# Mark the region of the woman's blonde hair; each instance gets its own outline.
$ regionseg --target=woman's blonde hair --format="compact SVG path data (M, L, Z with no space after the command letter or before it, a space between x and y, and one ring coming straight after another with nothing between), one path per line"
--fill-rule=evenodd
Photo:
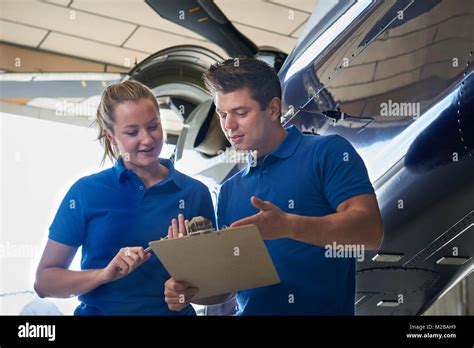
M102 164L104 163L107 157L113 162L119 158L119 151L117 146L113 145L108 138L106 132L107 130L113 133L113 126L115 122L114 117L114 111L117 105L129 101L135 102L143 98L151 100L154 104L158 112L159 109L158 102L149 88L137 81L128 80L123 82L114 84L107 87L103 92L101 96L101 100L98 107L96 121L99 129L98 138L99 141L104 148L104 154L102 160Z

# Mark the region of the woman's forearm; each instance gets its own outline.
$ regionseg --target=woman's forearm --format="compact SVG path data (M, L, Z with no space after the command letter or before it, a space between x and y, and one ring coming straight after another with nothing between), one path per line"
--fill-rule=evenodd
M37 272L36 282L34 286L35 290L40 297L66 298L78 296L91 291L105 283L100 269L94 270L73 271L59 267L49 267Z

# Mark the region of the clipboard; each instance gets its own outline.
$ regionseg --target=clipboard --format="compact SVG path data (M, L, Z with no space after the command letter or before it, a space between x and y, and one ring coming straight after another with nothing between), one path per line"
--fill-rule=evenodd
M276 284L280 283L280 279L256 225L247 225L242 227L231 228L205 233L190 235L174 239L166 239L150 242L149 245L171 276L178 281L184 281L200 290L193 299L199 299L247 289Z

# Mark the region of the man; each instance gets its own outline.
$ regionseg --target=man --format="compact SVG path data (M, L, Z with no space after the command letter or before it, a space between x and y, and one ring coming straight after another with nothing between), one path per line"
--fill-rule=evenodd
M334 252L334 246L356 246L365 249L375 249L380 246L383 236L383 226L377 202L363 162L349 142L339 136L302 135L296 127L284 128L281 124L281 87L276 72L264 62L249 58L228 59L212 66L204 76L205 84L213 94L222 129L236 150L257 151L257 163L242 170L224 183L219 192L217 214L219 227L254 224L258 226L281 280L280 284L237 292L238 315L353 315L355 292L355 255L344 255ZM189 304L196 290L171 278L165 285L165 299L171 310L181 310ZM210 304L225 300L228 296L219 296L199 303Z

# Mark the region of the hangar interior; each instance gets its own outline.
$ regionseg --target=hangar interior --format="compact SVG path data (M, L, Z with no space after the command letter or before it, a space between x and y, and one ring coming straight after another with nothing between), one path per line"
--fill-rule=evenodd
M71 314L77 303L77 299L59 300L55 299L41 300L35 297L33 286L34 272L44 245L47 231L54 210L72 179L100 169L101 148L95 140L96 130L90 126L94 119L101 92L107 85L122 80L124 76L157 52L163 52L160 57L174 54L170 46L203 47L207 52L184 51L189 55L206 55L211 51L216 59L229 57L222 48L196 33L162 18L143 0L1 0L0 5L0 135L0 183L0 209L2 252L4 259L0 264L0 314ZM324 5L324 0L213 0L237 29L260 47L287 54L291 53L312 14L315 7ZM474 277L471 273L460 279L426 310L422 315L474 315ZM184 122L183 117L174 109L169 97L163 96L159 98L160 105L169 106L162 115L167 141L162 156L173 157ZM384 62L384 56L376 64L362 64L351 74L375 77L378 65ZM200 168L197 162L193 173L212 189L218 184L205 176L207 168ZM202 144L202 152L213 151L213 144ZM215 177L219 178L218 168L207 170ZM347 85L333 86L346 94ZM189 94L199 99L199 91L190 90ZM79 260L76 256L72 266L79 270ZM167 79L167 88L173 88L172 79ZM429 28L435 38L438 29ZM327 1L328 10L335 1ZM414 33L426 28L413 28ZM364 89L359 87L357 93L363 94Z

